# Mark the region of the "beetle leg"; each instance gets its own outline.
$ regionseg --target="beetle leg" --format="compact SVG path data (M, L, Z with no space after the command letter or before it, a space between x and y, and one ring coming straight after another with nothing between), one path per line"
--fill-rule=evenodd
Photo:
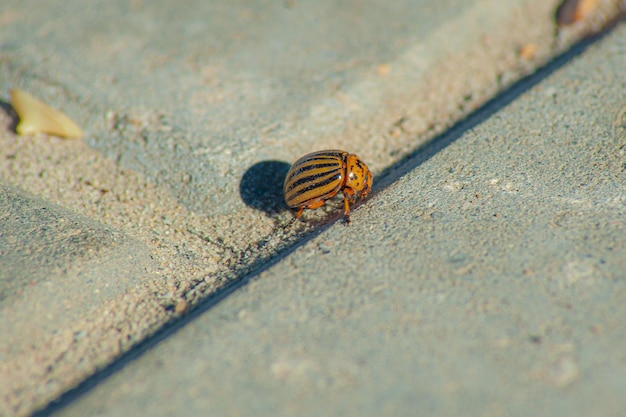
M350 209L350 203L354 203L355 201L354 197L349 193L344 192L344 213L345 215L349 215Z
M315 209L320 207L324 204L326 200L319 200L321 201L316 201L309 204L308 205L300 206L297 211L295 216L298 218L303 214L305 208L308 209Z
M316 201L311 203L306 206L306 208L311 209L315 209L320 207L324 204L326 200L319 200L321 201Z
M350 213L350 210L349 201L348 197L344 195L344 215L348 224L350 221L349 217Z
M350 203L354 204L356 201L356 194L353 188L346 187L342 190L344 197L344 213L345 219L348 224L350 223Z
M356 202L357 197L355 191L351 188L347 187L342 190L344 197L344 201L348 201L353 204Z

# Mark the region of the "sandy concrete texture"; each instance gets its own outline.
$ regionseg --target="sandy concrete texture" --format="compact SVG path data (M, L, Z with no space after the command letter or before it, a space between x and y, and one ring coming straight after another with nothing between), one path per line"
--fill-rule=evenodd
M143 285L152 275L148 267L154 266L146 246L112 228L31 195L0 184L0 285L0 371L3 394L13 393L16 397L3 398L8 402L15 401L26 388L42 396L50 395L47 385L37 387L30 385L40 380L42 363L49 363L51 373L60 373L66 376L68 383L80 381L80 371L93 370L92 360L106 351L97 352L93 345L85 343L91 335L111 326L111 318L117 316L115 324L118 328L133 327L131 321L135 309L132 304L124 305L125 293ZM94 309L98 314L102 305L119 309L119 313L94 316ZM109 346L108 355L119 353L122 346ZM10 410L0 409L2 415L11 415ZM76 369L68 369L67 363L73 363ZM122 312L126 319L119 320ZM58 355L55 361L50 354Z
M399 180L355 211L350 227L337 222L176 332L135 360L125 362L112 376L53 415L64 416L171 415L260 416L416 416L623 416L626 412L626 116L626 25L621 27L483 122L438 139L448 145L433 153L429 147L417 153Z
M337 205L307 215L305 221L294 222L282 203L280 185L289 162L311 150L337 146L358 153L387 185L395 176L381 174L519 78L534 71L589 30L598 29L624 2L600 0L597 17L557 32L554 25L557 0L406 1L389 5L373 1L328 2L221 2L61 1L7 0L0 5L0 84L3 88L0 139L1 218L0 241L0 320L3 324L0 367L0 393L0 414L26 415L48 403L208 297L297 244L308 231L322 228L337 218ZM9 87L21 87L71 116L88 133L83 141L69 141L47 136L20 137L10 132L15 120L7 99Z

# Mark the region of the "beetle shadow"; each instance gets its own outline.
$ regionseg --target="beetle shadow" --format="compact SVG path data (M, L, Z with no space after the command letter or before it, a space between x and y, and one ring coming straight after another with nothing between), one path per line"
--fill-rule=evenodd
M291 165L283 161L269 160L259 162L247 169L240 181L239 190L240 195L245 204L250 207L262 211L271 216L289 209L284 201L282 185L289 169Z
M9 121L6 127L6 129L16 134L17 125L19 124L20 119L12 105L8 102L0 99L0 110L4 112L8 117Z

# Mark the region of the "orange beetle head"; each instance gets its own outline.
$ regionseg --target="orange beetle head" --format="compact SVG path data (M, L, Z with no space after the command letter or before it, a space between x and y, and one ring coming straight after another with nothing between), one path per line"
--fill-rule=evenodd
M360 160L356 155L350 154L346 159L346 178L345 187L353 190L354 194L354 200L358 197L365 198L368 194L372 187L373 177L367 165Z

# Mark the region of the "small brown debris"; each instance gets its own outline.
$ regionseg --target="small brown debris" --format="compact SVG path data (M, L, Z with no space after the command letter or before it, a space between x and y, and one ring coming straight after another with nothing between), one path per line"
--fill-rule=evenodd
M183 300L179 300L176 304L174 310L176 314L181 314L185 313L188 309L189 306L187 301Z
M533 60L536 56L537 50L538 48L537 44L531 43L527 43L520 48L518 53L520 58L526 61L530 61Z
M378 65L377 70L378 74L382 76L386 76L390 74L391 70L391 65L387 64L380 64L382 65Z
M564 0L558 8L556 14L556 21L559 26L563 26L570 25L585 19L591 15L593 11L598 7L599 0Z

